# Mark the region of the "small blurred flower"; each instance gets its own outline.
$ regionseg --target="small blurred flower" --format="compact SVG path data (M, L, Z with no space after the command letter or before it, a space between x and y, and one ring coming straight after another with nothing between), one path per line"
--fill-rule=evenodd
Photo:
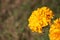
M50 40L60 40L60 18L57 19L53 22L55 23L51 25L49 32L49 36Z
M38 8L38 9L33 11L32 14L29 19L28 18L29 24L28 25L30 29L34 32L42 33L42 27L44 27L48 25L49 22L50 24L52 17L53 19L53 15L54 16L52 11L47 7L41 7L43 8Z

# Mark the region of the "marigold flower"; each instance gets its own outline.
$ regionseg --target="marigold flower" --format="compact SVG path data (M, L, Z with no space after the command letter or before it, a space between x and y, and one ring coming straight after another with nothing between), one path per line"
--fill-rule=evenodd
M49 36L50 40L60 40L60 18L59 18L55 20L54 19L54 24L51 25L49 32Z
M29 24L28 25L30 29L34 32L42 33L42 27L44 27L48 25L49 22L50 24L52 17L53 19L53 15L54 16L52 11L47 7L41 7L43 8L38 8L38 9L33 11L29 19L28 18Z

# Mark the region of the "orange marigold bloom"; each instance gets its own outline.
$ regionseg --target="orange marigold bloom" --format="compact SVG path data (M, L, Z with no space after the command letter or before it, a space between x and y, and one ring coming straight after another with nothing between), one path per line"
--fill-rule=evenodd
M49 32L49 36L50 40L60 40L60 18L59 18L55 20L54 19L54 24L51 25Z
M49 22L50 24L52 17L53 19L53 12L47 7L41 7L43 8L38 8L38 9L33 11L29 19L28 18L29 24L28 25L30 29L34 32L42 33L42 27L44 27L48 25Z

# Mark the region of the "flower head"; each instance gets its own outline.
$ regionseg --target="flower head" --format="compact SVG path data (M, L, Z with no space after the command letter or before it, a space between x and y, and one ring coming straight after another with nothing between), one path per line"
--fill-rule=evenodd
M47 7L41 7L43 8L38 8L38 9L33 11L29 19L28 18L29 24L28 25L30 29L34 32L42 33L42 27L44 27L48 25L51 21L51 20L53 17L53 12Z
M60 40L60 18L59 18L55 20L54 19L54 24L52 24L50 28L49 33L50 40Z

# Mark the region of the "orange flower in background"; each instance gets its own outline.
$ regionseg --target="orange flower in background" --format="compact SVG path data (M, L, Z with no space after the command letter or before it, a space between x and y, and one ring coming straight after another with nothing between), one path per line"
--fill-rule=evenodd
M60 40L60 18L59 18L55 20L54 19L54 24L51 25L49 32L49 36L50 40Z
M48 25L51 21L51 20L53 17L54 16L52 11L47 7L41 7L43 8L38 8L38 9L33 11L29 19L28 18L29 24L28 25L30 29L34 32L42 33L42 27L44 27Z

